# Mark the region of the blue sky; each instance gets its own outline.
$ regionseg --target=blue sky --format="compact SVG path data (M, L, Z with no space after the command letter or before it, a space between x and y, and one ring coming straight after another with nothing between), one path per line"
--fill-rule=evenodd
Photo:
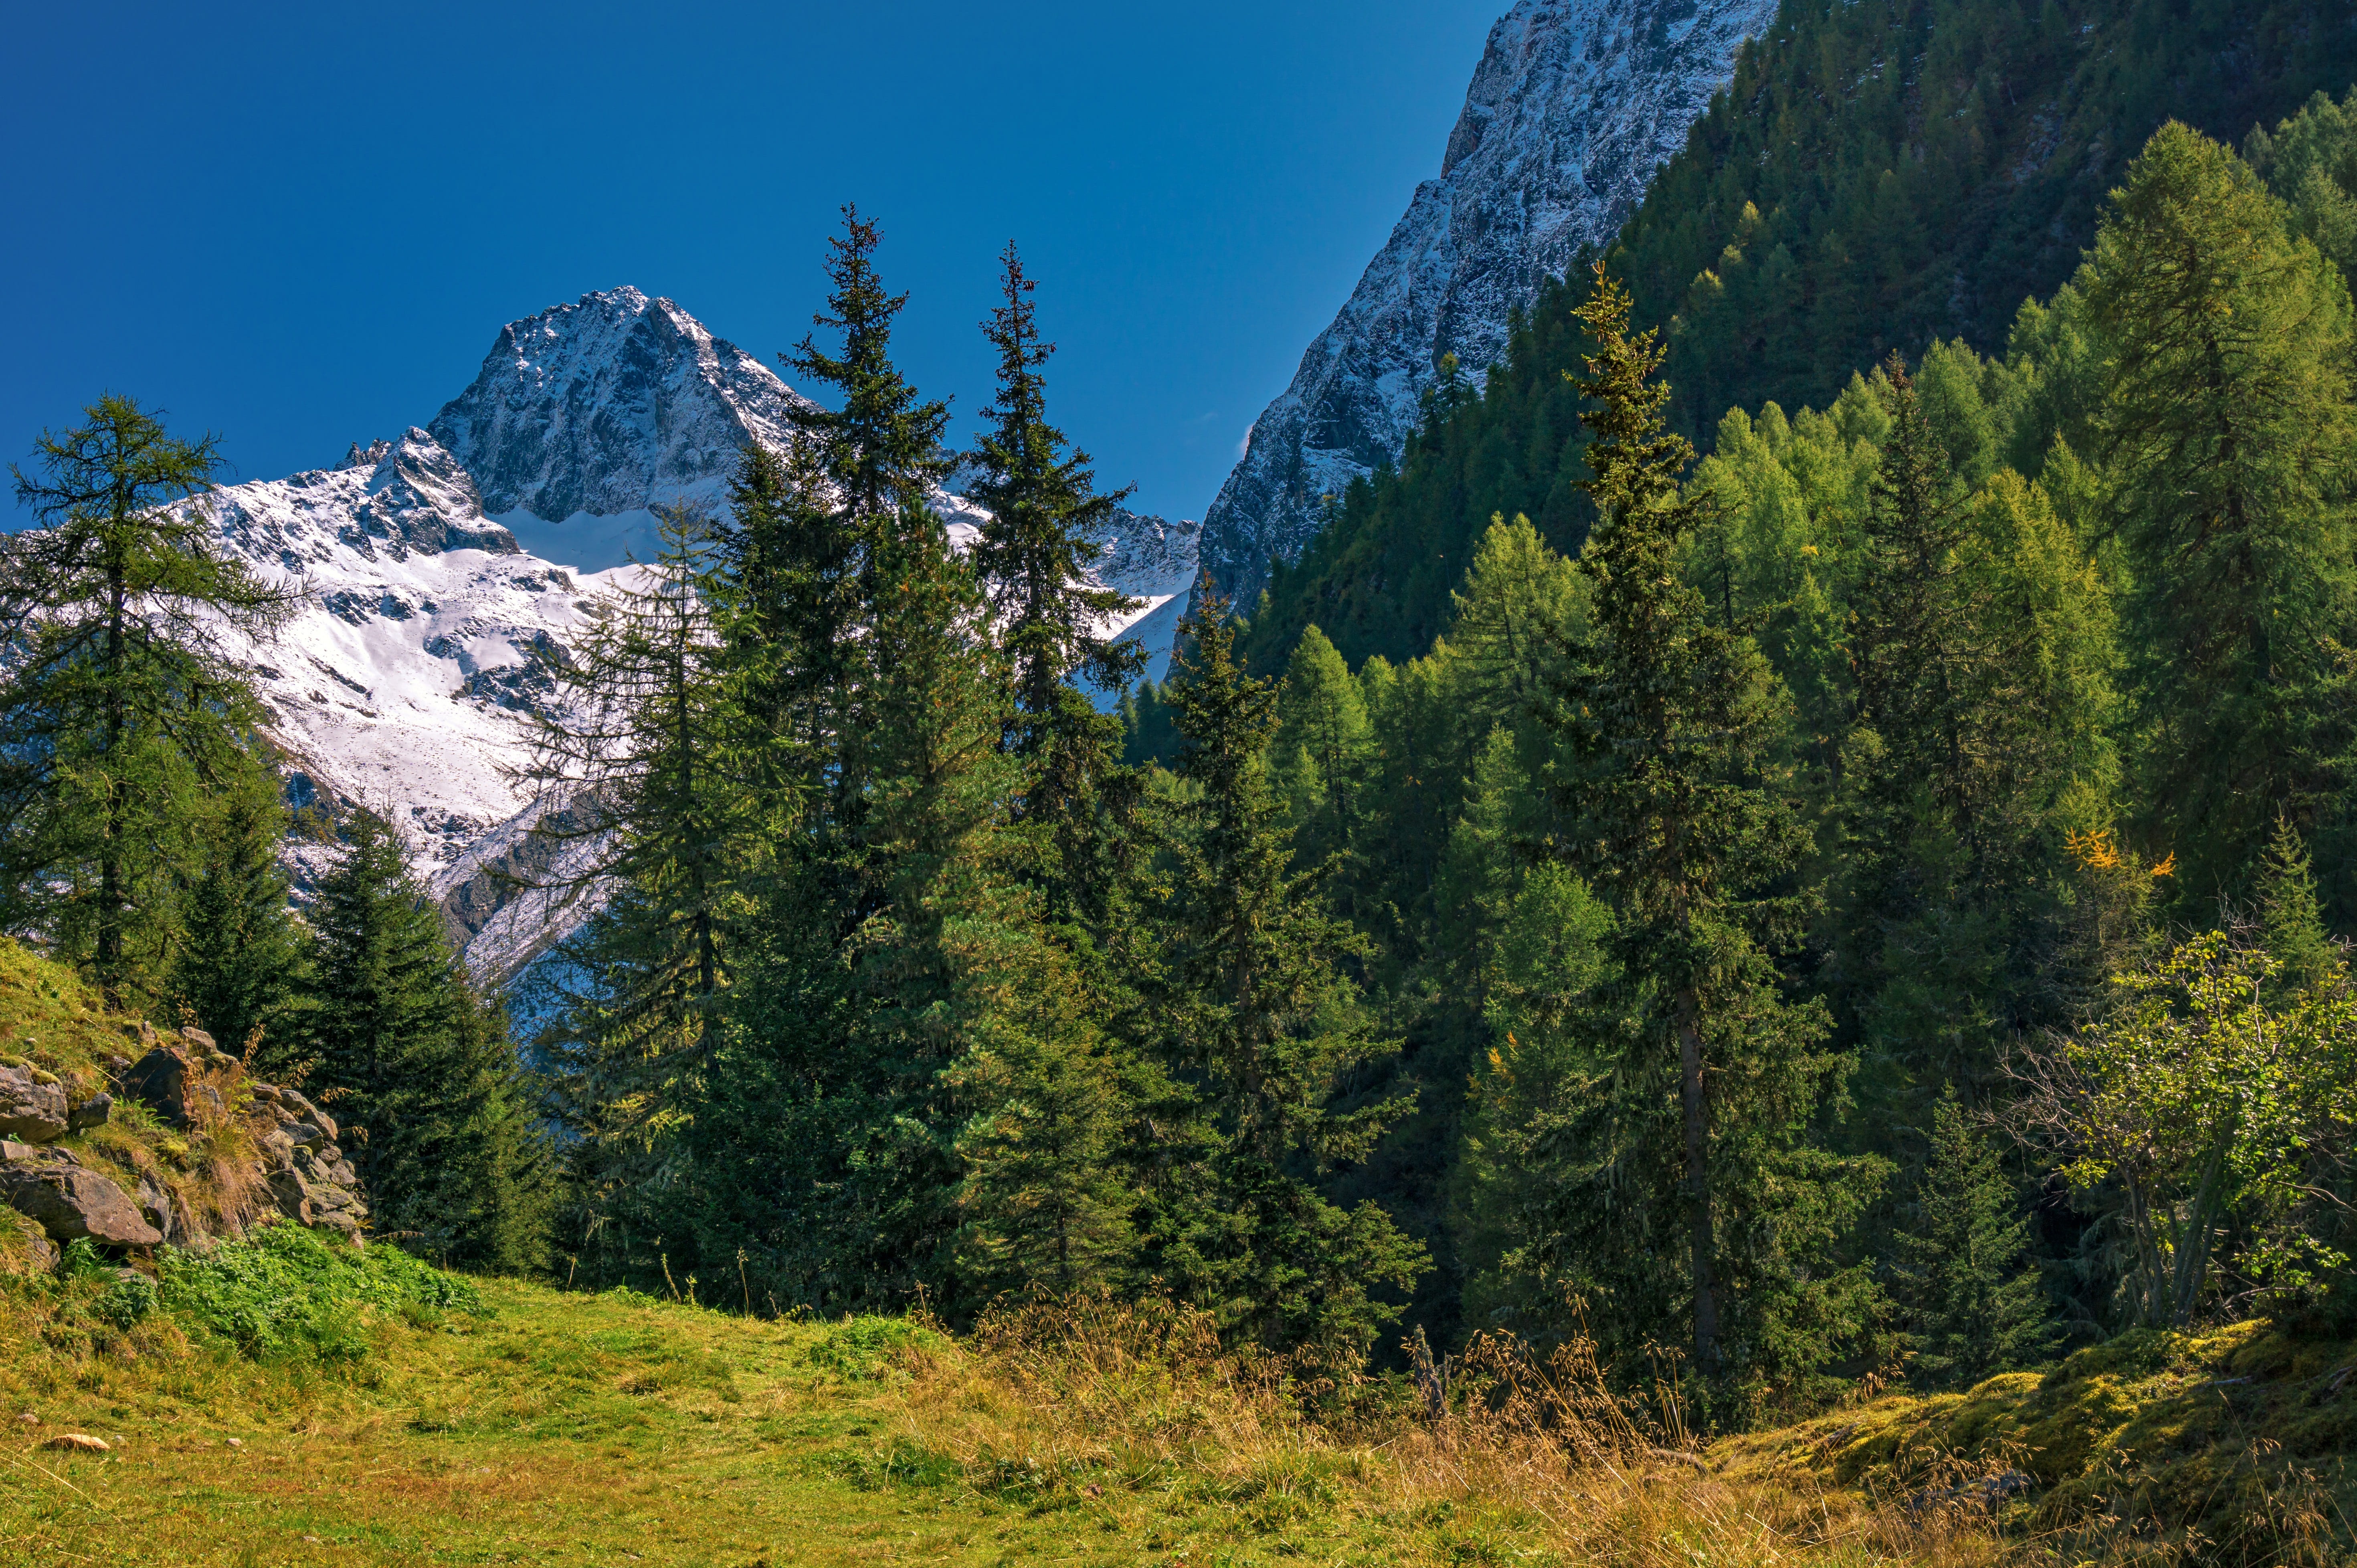
M1042 324L1061 348L1050 372L1051 413L1095 456L1104 480L1137 483L1140 510L1200 517L1254 418L1347 295L1421 179L1432 177L1500 0L1196 0L1184 5L59 5L5 0L0 120L11 242L0 248L0 285L16 306L0 349L0 456L21 461L41 426L63 424L102 389L133 392L185 428L219 431L239 478L269 478L336 460L348 445L425 422L468 381L504 321L623 282L673 298L716 333L768 359L801 338L822 295L821 242L846 199L881 220L886 282L912 295L898 345L901 367L928 394L954 394L961 437L989 396L990 359L975 327L990 305L997 248L1015 238L1039 281Z

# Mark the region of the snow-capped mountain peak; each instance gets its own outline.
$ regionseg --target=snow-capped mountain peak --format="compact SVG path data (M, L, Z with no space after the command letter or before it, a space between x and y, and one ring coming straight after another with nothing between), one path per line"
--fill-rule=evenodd
M618 517L642 510L658 500L724 483L747 443L780 445L791 430L784 410L802 401L754 356L715 336L672 301L626 286L584 295L503 328L472 384L439 411L429 429L479 483L488 512L513 523ZM549 542L573 533L603 537L610 532L587 527L546 535Z

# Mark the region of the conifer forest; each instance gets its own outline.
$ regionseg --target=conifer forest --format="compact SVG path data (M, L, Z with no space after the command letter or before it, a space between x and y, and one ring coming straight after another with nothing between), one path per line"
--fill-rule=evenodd
M996 367L978 441L953 450L948 405L896 366L893 246L855 206L780 276L810 296L789 437L747 447L723 495L661 509L662 540L513 718L522 787L556 803L508 875L562 940L503 987L460 962L390 807L298 802L249 673L300 594L212 547L221 449L114 392L32 444L12 472L35 525L0 540L0 928L125 1011L191 1026L335 1113L379 1234L436 1264L791 1319L920 1311L954 1333L1016 1302L1171 1303L1289 1368L1310 1402L1429 1370L1480 1338L1589 1348L1611 1389L1675 1388L1686 1428L1729 1434L1808 1418L1879 1388L1958 1392L2122 1336L2259 1319L2317 1337L2357 1332L2357 37L2291 0L2129 6L1972 0L1827 5L1788 3L1618 234L1549 283L1494 366L1447 366L1400 460L1327 498L1319 533L1244 604L1204 582L1158 682L1099 566L1126 489L1081 449L1044 328L1055 301L1010 242L984 334ZM2244 38L2248 71L2188 85L2179 65ZM2083 11L2122 14L2100 61L2072 51ZM945 491L988 515L953 549Z

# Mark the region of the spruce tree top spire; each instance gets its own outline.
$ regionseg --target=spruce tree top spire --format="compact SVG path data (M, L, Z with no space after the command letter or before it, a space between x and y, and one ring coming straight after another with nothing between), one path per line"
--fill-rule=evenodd
M1002 303L983 328L999 360L996 403L985 413L996 424L981 436L970 461L979 474L970 497L994 513L976 550L976 564L1005 627L1005 643L1016 661L1018 699L1034 720L1058 707L1058 690L1071 673L1082 672L1107 688L1125 684L1144 664L1135 644L1108 641L1093 630L1103 619L1134 607L1137 601L1096 583L1089 574L1105 553L1097 532L1113 521L1130 489L1099 494L1086 452L1068 451L1065 435L1047 422L1042 369L1055 349L1039 335L1032 295L1034 287L1011 241L1002 255ZM1030 735L1025 749L1036 747L1040 736Z
M790 406L787 415L801 434L815 442L846 521L863 532L880 531L883 519L925 507L930 492L956 465L941 448L950 413L946 401L922 401L888 358L892 324L908 296L888 295L872 264L879 231L848 204L843 209L845 233L829 241L828 274L833 286L826 309L813 315L815 326L843 334L840 353L828 354L811 334L783 361L795 374L842 392L841 409Z

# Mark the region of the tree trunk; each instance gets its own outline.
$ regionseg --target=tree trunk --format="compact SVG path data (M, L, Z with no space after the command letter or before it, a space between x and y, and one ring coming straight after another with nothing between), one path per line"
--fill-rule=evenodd
M1697 998L1690 988L1678 994L1674 1025L1679 1041L1684 1133L1690 1206L1690 1232L1695 1349L1697 1369L1706 1374L1717 1371L1719 1363L1719 1328L1713 1218L1708 1175L1708 1150Z

